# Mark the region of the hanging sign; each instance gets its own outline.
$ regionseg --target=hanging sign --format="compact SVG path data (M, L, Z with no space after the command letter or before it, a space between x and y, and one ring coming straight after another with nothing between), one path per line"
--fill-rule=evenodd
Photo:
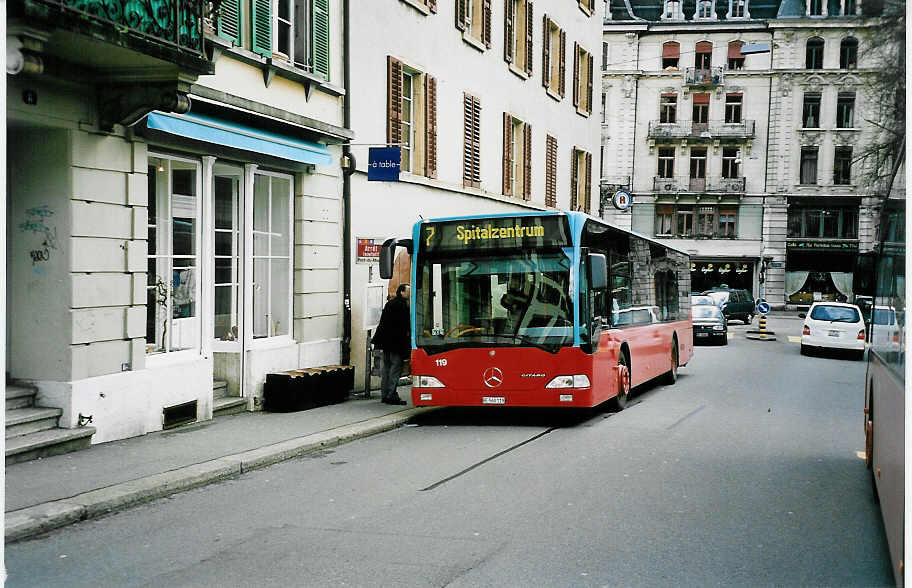
M624 190L619 190L612 196L612 204L616 209L624 211L629 209L632 203L632 198L630 193Z
M396 147L373 147L369 148L368 164L368 181L388 181L397 182L399 178L401 155L400 149L397 145Z

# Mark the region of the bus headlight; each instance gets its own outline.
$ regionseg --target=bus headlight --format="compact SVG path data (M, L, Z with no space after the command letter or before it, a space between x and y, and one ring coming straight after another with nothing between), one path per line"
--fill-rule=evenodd
M414 376L414 383L413 387L420 388L445 388L444 384L438 379L432 376Z
M588 377L584 374L577 374L573 375L563 375L554 378L544 387L548 389L562 388L587 388L591 385Z

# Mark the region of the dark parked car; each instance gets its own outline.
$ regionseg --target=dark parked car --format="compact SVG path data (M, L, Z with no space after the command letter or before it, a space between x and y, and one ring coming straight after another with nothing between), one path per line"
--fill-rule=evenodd
M712 297L720 308L727 319L738 319L744 321L746 324L751 322L755 312L755 301L751 295L747 290L739 289L715 289L704 292L703 294Z
M712 340L722 345L728 345L727 328L727 320L718 306L712 305L698 305L692 307L692 316L694 339L695 343L702 341L708 341Z

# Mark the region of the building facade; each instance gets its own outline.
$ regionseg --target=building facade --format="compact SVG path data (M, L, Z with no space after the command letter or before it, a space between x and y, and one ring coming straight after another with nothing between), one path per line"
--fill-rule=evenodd
M351 16L351 84L351 127L358 139L351 149L357 164L352 179L352 238L367 240L410 236L413 223L421 218L545 209L597 211L599 139L599 111L596 74L605 4L593 0L533 2L529 0L390 0L360 4ZM379 282L376 264L365 258L359 264L353 249L352 296L353 333L352 360L357 365L356 388L364 385L362 367L367 335L362 314L366 287ZM369 146L401 145L401 171L397 182L368 181Z
M872 135L864 113L874 106L866 92L875 63L864 53L875 23L871 9L853 1L806 2L741 0L711 1L610 2L603 44L603 102L607 115L603 122L602 192L608 194L621 187L631 190L634 199L630 212L605 211L611 221L666 240L691 253L694 292L721 286L743 288L768 300L774 308L809 304L815 300L853 299L855 259L873 246L874 205L882 197L861 181L865 165L860 156Z
M139 435L183 422L209 419L220 410L254 410L260 407L267 372L339 363L342 332L342 193L341 144L354 136L342 126L342 12L340 2L301 0L295 3L238 1L222 3L214 14L209 3L163 0L125 15L104 4L22 0L11 5L8 42L19 48L8 83L9 168L7 364L10 378L36 386L38 404L62 409L61 428L94 427L93 443Z

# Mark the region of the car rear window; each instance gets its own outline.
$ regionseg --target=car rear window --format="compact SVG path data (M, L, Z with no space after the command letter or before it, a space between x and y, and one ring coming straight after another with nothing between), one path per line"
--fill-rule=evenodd
M692 305L714 305L715 303L711 297L707 296L693 296L692 299Z
M811 313L810 318L814 320L841 322L858 322L860 319L858 312L855 308L838 306L817 305Z
M717 305L721 305L729 300L730 292L718 291L720 292L708 292L706 295L711 297Z

